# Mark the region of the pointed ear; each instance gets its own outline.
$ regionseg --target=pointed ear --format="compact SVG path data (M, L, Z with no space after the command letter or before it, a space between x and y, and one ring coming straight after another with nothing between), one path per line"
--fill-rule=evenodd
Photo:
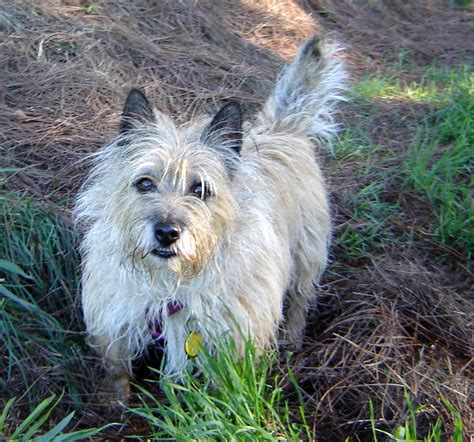
M120 133L124 133L133 128L136 121L144 123L154 121L154 117L153 110L146 96L138 89L132 89L127 97L121 119Z
M239 154L242 146L242 117L240 105L237 101L231 101L220 110L215 116L207 128L202 132L201 141L212 146L221 146L230 148Z

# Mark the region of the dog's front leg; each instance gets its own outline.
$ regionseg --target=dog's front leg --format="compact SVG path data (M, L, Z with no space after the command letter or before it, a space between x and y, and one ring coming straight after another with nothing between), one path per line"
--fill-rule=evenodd
M100 396L101 402L115 407L125 405L128 401L130 394L129 373L127 369L127 363L126 356L123 352L123 347L120 341L111 342L107 337L95 337L92 344L97 350L102 357L105 370L105 376L100 388Z

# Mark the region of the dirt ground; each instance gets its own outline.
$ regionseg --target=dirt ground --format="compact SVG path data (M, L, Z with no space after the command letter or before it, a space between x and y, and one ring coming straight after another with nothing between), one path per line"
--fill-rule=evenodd
M317 31L341 42L354 81L388 69L403 55L406 67L401 74L406 81L416 81L432 61L448 67L474 58L474 7L456 5L454 1L351 1L193 0L189 1L55 0L4 0L0 2L0 107L1 167L27 167L10 180L16 191L33 194L40 204L61 204L63 218L69 223L72 199L86 172L84 158L116 132L125 96L132 87L141 87L160 110L183 122L200 111L214 112L225 99L236 98L242 102L248 119L265 99L281 66L294 55L297 45ZM295 371L323 440L341 440L343 436L367 427L369 398L388 425L399 422L405 414L404 389L408 389L417 402L429 405L419 425L427 425L433 417L445 414L433 380L448 387L442 391L462 414L467 429L470 416L469 392L470 330L467 325L468 297L474 290L474 279L453 250L448 263L439 264L437 248L415 242L408 249L388 249L369 259L355 262L344 256L335 239L330 270L325 275L323 303L310 322L307 344L295 360ZM367 131L380 146L388 145L401 155L411 143L411 134L396 124L406 109L406 103L374 103L375 115ZM358 184L354 173L358 165L346 163L337 171L329 158L324 165L330 183L337 230L351 215L338 198L342 190ZM359 107L349 102L343 113L346 125L357 122ZM95 416L84 417L82 423L94 425ZM414 200L409 198L406 205L413 208Z

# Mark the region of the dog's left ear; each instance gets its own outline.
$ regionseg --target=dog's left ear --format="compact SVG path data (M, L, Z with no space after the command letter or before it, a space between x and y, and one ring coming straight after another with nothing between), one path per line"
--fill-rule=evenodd
M154 117L153 110L146 96L138 89L132 89L127 97L121 119L120 133L126 132L134 127L134 123L138 121L144 123L154 121Z
M231 148L235 153L239 154L242 146L242 116L240 104L235 101L231 101L222 108L215 116L209 125L203 132L201 137L201 141L212 146L221 146Z

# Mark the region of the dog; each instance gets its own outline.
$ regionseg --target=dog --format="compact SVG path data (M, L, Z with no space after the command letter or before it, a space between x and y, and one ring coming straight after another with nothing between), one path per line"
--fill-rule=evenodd
M293 62L283 69L269 98L251 123L243 123L239 103L230 100L213 118L199 117L178 128L171 118L153 108L143 93L134 88L125 102L119 135L93 156L93 166L78 195L75 207L75 220L83 232L82 306L90 342L103 358L107 372L106 381L116 400L127 400L131 361L143 352L151 342L159 342L164 346L165 372L178 375L184 371L200 346L218 347L220 336L231 335L241 352L247 336L259 350L274 346L279 342L297 348L301 345L308 310L316 295L316 286L326 265L331 231L330 211L324 181L316 160L316 148L329 146L338 126L334 117L337 103L343 99L346 86L346 71L337 46L314 36L301 46Z

